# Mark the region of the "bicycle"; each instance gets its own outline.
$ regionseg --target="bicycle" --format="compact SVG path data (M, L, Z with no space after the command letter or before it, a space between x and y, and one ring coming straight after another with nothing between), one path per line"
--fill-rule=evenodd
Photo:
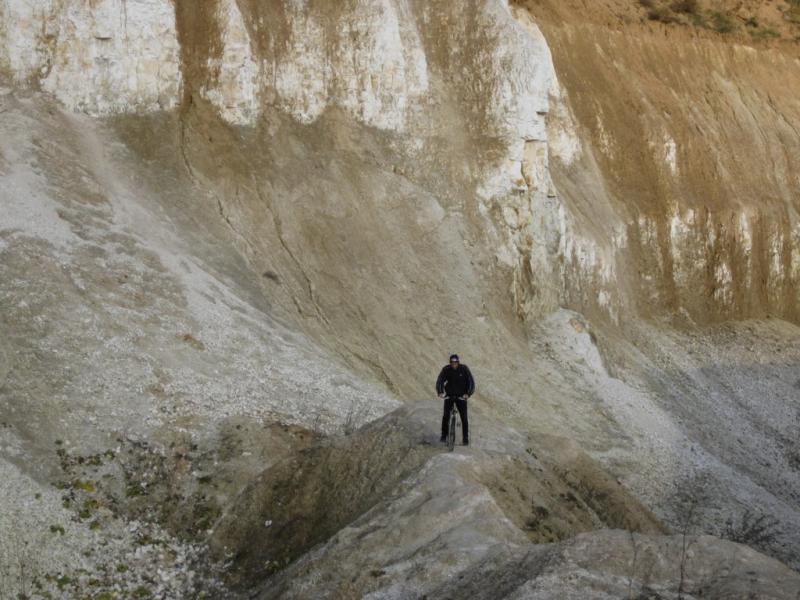
M449 420L449 426L446 440L448 451L452 452L455 446L456 432L461 425L460 420L460 416L455 402L454 402L451 409Z

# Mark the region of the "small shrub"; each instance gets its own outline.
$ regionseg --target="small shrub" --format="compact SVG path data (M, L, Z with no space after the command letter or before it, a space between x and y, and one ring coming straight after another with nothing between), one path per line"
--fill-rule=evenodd
M647 8L652 8L656 5L655 4L654 0L639 0L639 4L644 7Z
M677 21L676 17L668 8L662 7L656 7L649 10L647 15L650 20L656 21L667 24L673 23Z
M762 39L762 40L778 38L780 37L780 33L772 28L767 27L763 28L760 28L753 31L750 31L750 35L755 39Z
M784 19L794 24L800 24L800 4L798 5L794 5L785 12L784 13Z
M354 400L351 400L342 428L344 435L352 435L358 428L359 415L363 412L364 407L359 403Z
M727 14L717 11L713 11L710 16L710 20L711 28L719 33L723 33L724 34L733 32L735 29L735 25L732 19Z
M708 24L706 19L702 13L692 14L688 15L691 23L697 27L708 28Z
M144 487L141 483L133 481L129 483L126 488L126 497L131 498L145 495L146 491Z
M763 548L771 545L775 542L778 532L778 521L774 517L761 513L757 514L747 508L736 523L732 518L728 519L723 537L735 542L757 548Z
M688 14L694 14L698 13L699 9L699 5L698 0L675 0L671 5L672 10L677 13Z
M90 482L81 480L76 480L71 483L73 489L80 490L90 493L96 492L94 485Z

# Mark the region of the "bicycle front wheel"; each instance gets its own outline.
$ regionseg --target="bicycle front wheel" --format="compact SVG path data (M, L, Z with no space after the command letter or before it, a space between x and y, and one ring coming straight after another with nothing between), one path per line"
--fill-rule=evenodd
M456 435L456 413L455 409L453 409L450 416L448 434L447 438L447 442L448 450L452 452L454 450Z

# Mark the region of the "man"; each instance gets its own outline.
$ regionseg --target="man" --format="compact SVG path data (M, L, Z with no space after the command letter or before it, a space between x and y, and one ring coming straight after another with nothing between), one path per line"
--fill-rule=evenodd
M442 369L437 379L436 386L437 394L444 399L444 412L442 420L441 441L445 442L448 430L448 419L454 403L461 417L462 427L462 440L464 447L469 444L468 420L467 411L467 400L475 392L475 384L471 373L467 365L460 363L458 355L454 354L450 356L449 364Z

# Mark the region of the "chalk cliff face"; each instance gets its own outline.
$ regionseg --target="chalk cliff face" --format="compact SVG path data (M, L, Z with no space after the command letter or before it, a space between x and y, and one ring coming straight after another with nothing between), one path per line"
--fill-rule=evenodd
M551 103L562 106L549 49L536 25L524 11L514 14L501 2L471 2L457 20L448 6L412 2L280 3L251 3L228 0L203 4L159 2L58 2L44 3L12 2L4 5L4 51L0 58L17 82L36 82L67 106L96 116L166 110L192 98L207 100L226 123L254 127L266 111L276 109L303 124L315 123L328 108L338 107L362 124L392 133L408 160L424 160L427 153L457 151L476 164L452 165L451 169L470 170L466 180L479 194L482 210L503 212L497 260L526 272L528 261L539 271L552 269L546 260L556 253L558 241L550 240L549 250L532 249L534 235L542 243L546 233L535 229L530 197L516 198L531 191L549 227L566 227L556 202L546 200L553 191L548 172L547 116ZM579 146L566 117L558 130L559 145L571 161ZM550 292L543 301L551 309L556 299Z
M800 52L796 43L652 22L636 2L466 0L458 4L420 0L7 0L0 4L0 423L0 466L17 487L0 500L22 514L30 495L40 494L48 508L29 524L68 523L76 510L90 529L66 526L86 549L105 531L125 538L110 557L126 563L142 537L162 539L209 577L192 582L178 560L164 564L164 595L257 586L266 597L290 591L300 597L320 573L334 573L363 527L371 548L397 548L355 556L346 569L384 573L338 584L342 595L433 593L442 581L478 563L492 578L512 561L563 561L538 583L516 574L507 594L552 593L547 578L574 568L565 556L584 550L609 595L622 552L603 561L596 555L606 533L562 546L533 547L594 529L627 528L650 536L640 544L674 566L676 541L658 536L670 530L734 536L797 568L800 560L800 449L797 445L800 296ZM478 378L472 449L441 458L431 448L438 436L435 410L396 408L429 396L440 361L453 350L463 354ZM409 580L417 547L381 531L410 519L409 531L439 530L416 514L444 516L447 492L430 473L453 468L451 484L465 491L471 507L440 533L443 546L468 543L468 557ZM45 574L80 569L61 541L38 568ZM754 553L735 569L759 568L762 591L784 567ZM132 593L159 559L155 550L138 561L125 591ZM211 560L238 557L226 575L212 578ZM770 534L761 540L748 520L764 513ZM492 598L484 582L470 581L464 594ZM692 582L698 594L714 565L702 564ZM652 589L677 593L667 572ZM0 532L18 531L22 520L0 520ZM777 593L793 598L793 574ZM502 480L487 475L512 460ZM740 585L735 572L715 589ZM129 530L132 520L156 529Z
M4 3L2 15L4 44L0 59L17 82L35 82L71 108L98 115L140 110L150 111L172 109L178 104L181 83L179 49L175 26L175 11L167 0L131 2L113 0L94 2L48 2L25 1Z
M202 5L169 1L5 2L1 63L17 82L35 82L70 108L97 115L169 110L194 98L208 101L224 122L254 128L270 109L309 125L335 107L362 124L389 133L405 158L424 163L449 146L454 178L468 184L496 235L497 261L513 270L513 292L521 314L535 316L565 302L584 311L596 309L616 320L623 308L652 316L653 311L703 320L774 314L797 320L798 274L796 79L774 76L797 68L791 50L720 43L716 38L681 39L679 52L673 38L615 32L598 23L603 9L576 18L573 10L489 2L469 2L457 20L444 5L390 0L336 3L216 1ZM550 48L556 48L557 78Z

